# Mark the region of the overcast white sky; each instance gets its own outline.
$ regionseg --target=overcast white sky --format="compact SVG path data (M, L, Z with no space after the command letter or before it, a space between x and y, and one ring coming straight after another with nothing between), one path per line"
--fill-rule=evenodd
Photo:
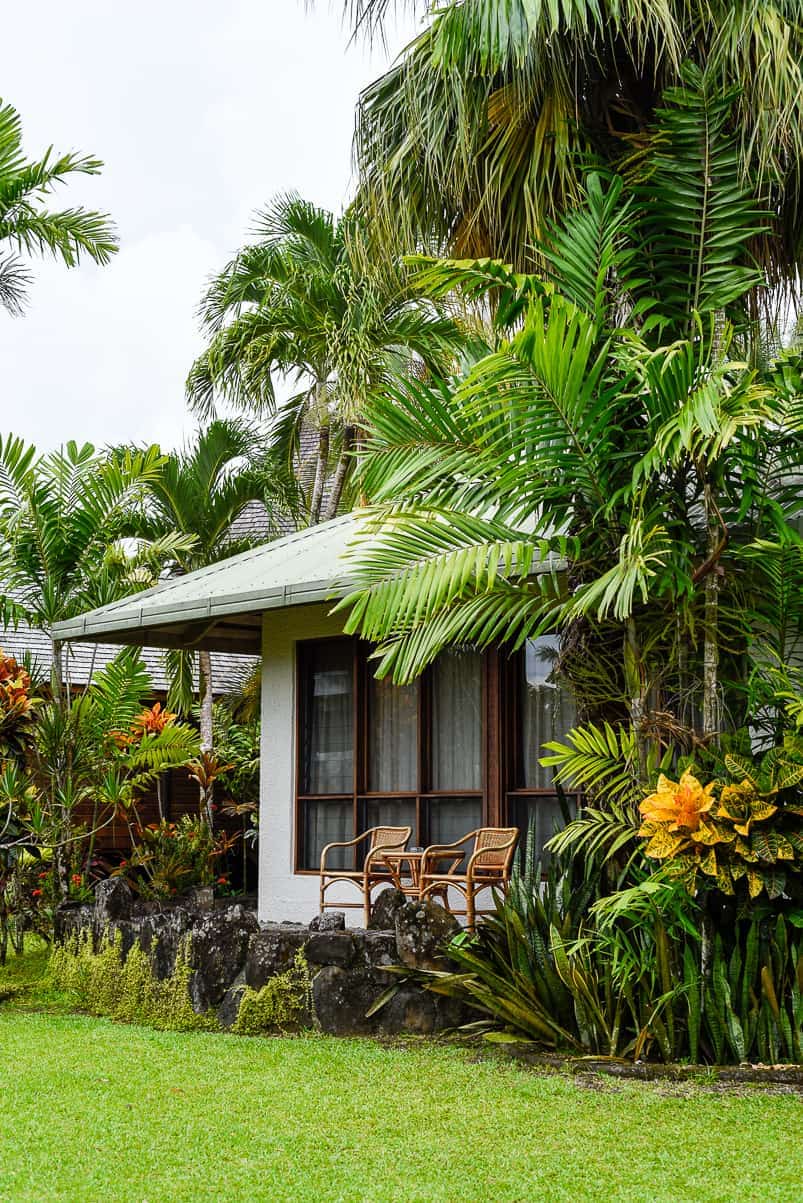
M245 237L253 211L278 191L294 189L319 204L339 211L350 192L354 106L360 88L380 72L389 56L381 47L349 46L338 1L319 0L311 12L301 0L93 0L41 0L37 6L15 5L5 10L0 96L20 110L26 149L33 158L48 145L98 155L106 164L102 177L76 181L59 191L60 204L81 203L110 212L118 225L122 248L109 267L71 270L39 262L26 316L14 320L0 311L0 358L3 386L0 432L12 431L46 448L72 437L97 443L130 440L176 445L195 425L185 409L182 384L200 341L194 313L208 274L222 266ZM397 29L388 50L393 55L414 31L410 23Z

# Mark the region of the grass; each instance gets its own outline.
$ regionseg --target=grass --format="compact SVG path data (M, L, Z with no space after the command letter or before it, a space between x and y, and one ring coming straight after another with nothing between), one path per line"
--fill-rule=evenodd
M793 1199L803 1176L799 1098L751 1090L740 1094L599 1081L600 1089L589 1089L561 1076L546 1076L446 1045L408 1043L394 1046L321 1037L258 1039L222 1035L165 1033L62 1013L64 998L38 996L54 1013L32 1012L43 957L26 969L10 964L22 988L0 1008L0 1202L59 1201L142 1203L251 1203L289 1200L355 1203L426 1203L581 1200L726 1203ZM9 976L0 969L0 994Z
M75 1004L68 994L55 988L49 983L46 972L50 949L40 938L28 936L26 940L25 956L17 956L10 951L5 967L0 967L0 1005L13 1002L15 1009L43 1011L54 1013L63 1013L75 1010ZM0 1203L5 1202L0 1195Z

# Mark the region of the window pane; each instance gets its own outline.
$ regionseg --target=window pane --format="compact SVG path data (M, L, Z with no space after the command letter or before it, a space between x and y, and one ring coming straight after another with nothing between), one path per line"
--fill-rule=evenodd
M524 780L520 783L526 788L552 788L553 770L539 765L539 759L543 754L542 745L548 741L562 738L575 724L575 709L569 688L556 680L554 670L559 648L557 636L545 636L527 642L525 650L522 719L522 731Z
M432 711L432 790L480 790L482 786L482 668L480 655L473 652L448 651L441 654L433 666Z
M545 871L551 854L544 849L544 845L556 832L564 827L566 820L557 797L551 796L543 796L534 798L514 797L510 798L508 811L512 825L518 826L520 833L519 845L523 856L526 848L530 823L533 822L536 858L541 860L542 867ZM573 799L568 799L572 817L577 810Z
M299 866L303 869L319 870L322 847L330 842L347 840L353 838L353 806L351 801L336 802L324 801L302 802L302 847ZM354 849L334 849L327 858L327 868L354 869Z
M399 827L408 826L412 829L411 845L419 843L416 832L416 805L414 799L404 798L365 799L364 806L365 823L363 829L379 826L388 826Z
M428 843L433 844L449 844L457 841L471 831L482 825L482 799L478 797L470 798L457 798L434 798L428 800Z
M301 728L302 776L301 792L305 794L336 794L351 793L353 786L354 707L353 702L353 644L338 642L320 644L305 650L306 666L302 688Z
M418 683L398 687L387 679L369 681L369 748L368 787L372 792L415 791L418 786Z

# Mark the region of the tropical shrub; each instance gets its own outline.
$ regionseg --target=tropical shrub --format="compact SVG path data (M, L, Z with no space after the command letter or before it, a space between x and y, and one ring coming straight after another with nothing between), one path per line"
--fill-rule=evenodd
M40 700L35 697L30 673L11 656L6 656L0 648L0 759L12 758L19 763L23 764L32 739L37 704Z
M460 933L446 949L455 969L415 974L428 989L455 997L481 1015L462 1030L494 1040L525 1040L579 1054L721 1063L728 1060L803 1061L803 911L790 909L783 915L764 902L748 918L734 919L732 912L721 914L720 929L709 947L701 935L703 912L679 881L660 876L644 877L635 885L606 895L599 876L570 849L553 855L544 881L528 853L529 865L516 867L508 895L496 897L494 910L472 935Z
M236 840L223 833L213 834L204 818L185 815L176 823L165 821L133 828L134 841L130 855L113 874L124 878L145 899L166 899L199 886L228 886L228 876L224 871L224 860Z
M703 787L688 768L677 783L661 774L657 789L639 805L644 821L637 834L645 839L644 855L664 863L672 875L681 878L693 895L698 887L698 875L713 879L712 884L726 895L735 895L744 887L750 900L764 892L771 901L788 892L803 900L803 796L797 787L803 778L803 763L795 764L774 748L756 764L744 758L726 754L725 763L737 779L729 782L713 781Z
M102 669L88 689L63 704L54 698L43 700L35 709L35 738L26 737L25 761L6 760L0 769L0 869L8 886L13 870L19 879L13 889L3 892L6 906L12 903L22 929L27 924L42 930L42 922L59 900L89 898L95 870L95 843L98 833L117 819L125 822L131 834L139 824L137 803L140 796L167 768L185 766L198 752L198 734L191 726L176 722L157 707L147 710L144 703L152 684L138 651L127 649ZM40 861L47 876L29 889L20 878L31 875L30 860ZM85 827L75 825L75 808L91 802L91 815ZM18 696L20 675L14 675L12 687ZM19 695L13 705L20 709Z
M692 920L694 905L683 890L665 881L659 889L646 888L613 918L597 921L588 909L601 899L601 880L582 866L573 854L552 856L544 881L533 857L531 832L524 867L516 866L508 894L495 898L495 908L472 935L460 933L446 949L457 970L424 973L418 976L431 990L455 996L484 1016L464 1029L494 1039L528 1039L549 1047L608 1056L644 1056L654 1047L666 1061L682 1055L682 1023L677 1022L678 999L683 997L682 979L676 977L673 952L685 938L697 939Z
M226 766L219 776L219 784L222 795L220 806L222 814L240 820L242 837L240 873L242 890L246 892L256 872L256 850L259 833L260 744L259 691L259 674L255 677L251 674L245 684L244 692L239 698L216 704L214 710L215 745ZM256 708L253 696L256 692Z
M698 1013L695 1022L702 1022L702 1043L712 1061L757 1059L765 1063L803 1061L803 915L798 911L788 918L765 911L762 918L756 913L750 920L737 920L731 932L716 933L709 972L701 981L702 991L694 990L690 996Z

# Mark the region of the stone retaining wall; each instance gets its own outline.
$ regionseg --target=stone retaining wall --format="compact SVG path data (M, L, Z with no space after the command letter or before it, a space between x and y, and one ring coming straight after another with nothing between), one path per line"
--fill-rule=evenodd
M148 955L155 977L163 979L173 974L180 945L189 936L190 995L193 1008L199 1013L214 1009L222 1027L230 1027L236 1019L244 986L258 991L273 977L289 970L299 949L304 952L311 976L312 1026L333 1035L430 1034L456 1025L463 1018L453 1002L404 981L395 995L374 1017L366 1014L389 985L400 982L386 967L400 964L416 968L444 967L441 947L458 926L456 920L436 903L409 902L397 891L387 890L380 896L371 930L345 929L343 913L329 912L307 925L292 923L259 924L254 908L239 902L200 906L197 900L181 900L174 904L136 904L125 882L112 878L97 886L95 906L66 904L56 912L56 940L62 942L74 934L91 933L96 947L105 934L120 936L124 956L137 942Z

